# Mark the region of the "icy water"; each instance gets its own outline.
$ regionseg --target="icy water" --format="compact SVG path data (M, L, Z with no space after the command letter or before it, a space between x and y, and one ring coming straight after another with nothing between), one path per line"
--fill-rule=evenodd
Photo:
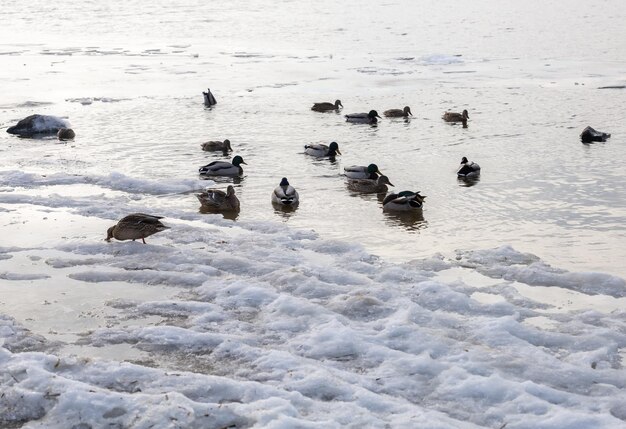
M483 0L464 8L452 1L362 3L319 1L310 4L295 1L161 2L148 6L141 2L4 2L0 14L0 126L4 129L34 112L66 117L78 135L74 141L21 139L0 131L0 331L5 399L0 399L0 426L65 427L65 418L73 424L166 425L171 415L183 427L386 427L625 427L624 374L626 267L625 105L626 88L598 88L626 86L626 6L620 1L499 2ZM349 192L342 167L375 162L399 190L420 190L427 198L422 215L405 217L382 212L380 196ZM171 230L148 239L149 245L104 242L106 228L134 210L164 215ZM234 182L243 209L235 220L200 212L194 193L207 186L225 187ZM200 180L196 169L209 162L239 154L247 163L242 180ZM407 106L414 112L409 120L385 118L376 126L347 124L342 114ZM302 201L295 212L277 211L270 203L271 192L284 176L298 189ZM338 142L342 155L333 161L303 155L304 144ZM457 181L455 173L462 155L482 165L482 176L475 184ZM578 136L587 124L613 135L607 142L583 145ZM230 139L235 152L228 156L200 151L202 141ZM441 121L443 111L469 109L468 129ZM345 107L340 113L312 113L312 103L339 99ZM205 109L201 93L210 87L218 106ZM153 417L142 416L141 407L157 407ZM20 402L21 388L33 393L27 403ZM171 392L171 405L159 400L161 392ZM113 385L105 374L116 373Z

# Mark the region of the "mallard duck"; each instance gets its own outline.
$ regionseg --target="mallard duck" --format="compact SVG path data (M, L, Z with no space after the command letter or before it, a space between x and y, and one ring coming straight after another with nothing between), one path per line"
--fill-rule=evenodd
M324 157L333 157L338 154L341 155L341 153L336 142L332 142L328 145L320 144L315 144L305 145L305 154L317 157L319 158Z
M210 89L207 89L207 92L203 92L205 106L210 107L216 104L217 104L216 100L212 93L211 93Z
M368 113L356 113L345 115L347 122L356 123L361 123L374 124L378 122L377 118L381 118L375 110L372 110Z
M57 138L60 140L71 140L75 138L75 132L70 128L61 128L57 133Z
M109 228L108 227L106 241L109 241L113 238L120 240L132 240L141 239L145 245L145 238L159 232L169 228L169 227L162 224L159 219L164 218L161 216L157 216L140 213L134 213L124 217L115 225Z
M70 128L70 123L66 120L55 116L35 114L27 117L19 121L16 125L9 127L6 131L10 134L18 135L22 137L28 137L50 135L56 135L61 128Z
M199 172L200 174L210 176L239 176L243 175L243 169L240 164L246 164L241 156L238 155L233 158L231 163L224 161L214 161L202 167L200 167Z
M225 152L232 151L231 145L229 139L225 139L223 142L219 141L208 141L201 144L202 151L220 151Z
M462 113L454 112L445 112L442 117L443 120L447 122L461 122L466 123L468 118L469 118L469 115L467 110L463 110L463 112Z
M280 184L274 190L271 197L272 203L281 205L290 206L296 206L299 202L299 197L298 193L295 188L291 186L286 178L282 178Z
M389 211L412 211L421 210L426 196L420 195L420 191L415 192L411 191L403 191L398 193L392 193L386 196L383 202L383 209Z
M460 178L471 178L476 177L480 175L480 171L481 169L479 165L473 162L469 162L466 157L462 157L461 164L457 172L457 176Z
M384 116L389 117L408 117L410 114L412 117L412 113L409 106L405 106L404 109L391 109L384 111Z
M367 166L355 166L344 167L344 172L347 177L353 179L364 179L377 180L378 176L382 174L379 170L376 164L370 164Z
M611 137L611 134L599 131L596 130L589 126L587 126L580 135L581 142L585 143L598 142L604 142Z
M230 184L227 188L226 192L216 189L208 189L201 193L196 195L202 206L215 211L239 211L240 207L240 204L239 200L235 194L235 188Z
M337 99L334 104L329 102L314 103L314 104L311 108L311 110L321 112L325 112L335 110L339 110L340 107L343 108L341 101Z
M389 180L387 176L381 175L376 180L366 179L349 179L347 184L348 188L354 191L365 193L386 193L388 189L387 185L394 186Z

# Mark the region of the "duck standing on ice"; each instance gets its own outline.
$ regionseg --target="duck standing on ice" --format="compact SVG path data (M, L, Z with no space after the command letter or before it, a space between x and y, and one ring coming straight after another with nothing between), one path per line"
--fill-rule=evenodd
M106 241L111 241L112 237L118 240L132 240L141 239L145 245L145 238L159 232L169 228L161 223L162 216L157 216L140 213L136 213L125 216L117 224L111 227L107 231L107 236Z

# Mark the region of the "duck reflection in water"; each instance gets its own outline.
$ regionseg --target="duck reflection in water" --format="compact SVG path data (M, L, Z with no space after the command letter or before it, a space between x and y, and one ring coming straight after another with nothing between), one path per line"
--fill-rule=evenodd
M234 221L238 219L239 215L239 211L228 211L220 212L202 205L201 205L199 209L199 212L203 214L221 215L224 219L230 220Z
M385 224L395 227L401 227L410 232L415 232L427 228L428 223L424 218L422 211L383 211L383 215L385 216Z
M459 186L464 187L471 187L475 185L479 182L480 182L480 178L479 176L477 177L457 177L457 181Z

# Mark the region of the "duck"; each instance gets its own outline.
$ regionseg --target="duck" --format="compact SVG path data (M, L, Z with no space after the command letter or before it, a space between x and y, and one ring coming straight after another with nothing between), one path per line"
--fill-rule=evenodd
M381 118L375 110L372 110L368 113L357 113L349 114L345 115L347 122L355 123L359 123L376 124L378 120L377 118Z
M386 185L394 186L389 180L387 176L381 174L376 180L366 179L349 179L347 185L349 189L355 191L365 193L385 193L388 191L388 187Z
M59 117L48 115L33 114L17 122L17 124L8 128L6 131L7 133L17 135L21 137L32 137L56 135L60 129L71 127L68 121Z
M404 109L391 109L384 111L384 116L387 117L408 117L409 115L413 116L409 106L405 106Z
M291 186L286 178L282 178L282 179L278 186L274 190L271 197L272 203L285 206L296 206L299 202L299 197L298 193L293 186Z
M342 102L338 99L334 103L326 102L314 103L314 104L311 108L311 110L319 112L324 112L336 110L339 110L340 107L343 108Z
M403 191L398 193L392 193L386 196L383 202L383 210L388 211L416 211L422 209L425 196L420 195L420 191L415 192L413 191Z
M232 160L232 162L220 161L214 161L204 166L199 168L199 173L203 175L212 176L239 176L243 175L243 169L240 164L246 164L241 156L237 155Z
M233 150L232 149L229 138L222 141L208 141L201 144L202 151L221 151L225 153Z
M377 180L378 176L383 174L379 170L376 164L370 164L367 166L359 166L355 165L347 167L344 167L344 172L347 177L353 179L364 179Z
M457 172L457 176L460 178L471 178L476 177L480 175L480 171L481 169L479 165L473 162L469 162L466 157L462 157L461 164Z
M216 104L217 104L216 100L210 89L207 89L207 92L203 92L204 102L205 106L210 107Z
M71 140L75 138L75 132L70 128L60 128L57 133L57 137L58 139L63 141L67 140Z
M164 225L159 221L164 217L140 213L134 213L124 217L114 226L108 228L106 241L110 242L112 238L122 241L125 240L132 240L141 239L145 245L145 238L170 227Z
M442 119L447 122L462 122L464 128L467 128L467 120L469 117L468 111L465 108L462 113L454 112L444 112Z
M605 142L612 135L609 133L598 131L594 129L590 126L587 126L580 135L581 142L585 143L598 142Z
M203 192L196 195L202 206L215 211L240 211L240 204L239 200L235 194L235 189L231 184L227 188L226 192L218 189L207 189Z
M335 157L336 154L341 155L337 142L332 142L328 145L322 144L312 144L304 146L305 150L305 154L320 158L323 157Z

